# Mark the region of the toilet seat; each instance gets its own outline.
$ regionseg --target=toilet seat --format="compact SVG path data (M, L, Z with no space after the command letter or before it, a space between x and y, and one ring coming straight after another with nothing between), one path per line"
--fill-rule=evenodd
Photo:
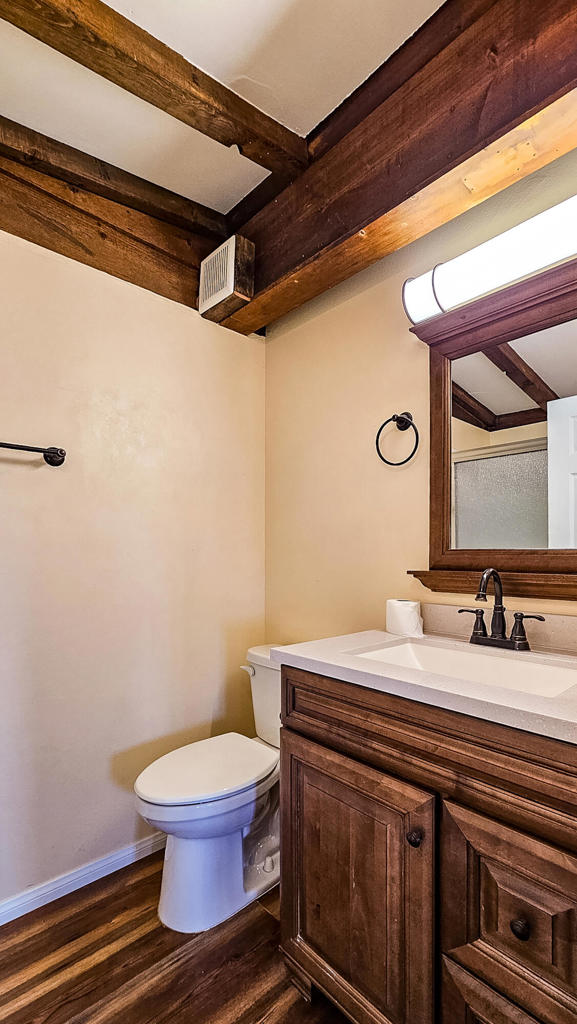
M215 803L219 805L219 814L223 809L223 801L256 788L261 792L271 787L278 776L279 750L237 733L228 733L186 745L159 758L141 773L135 783L136 796L146 804L167 808L180 808ZM199 811L206 814L207 808L199 807Z
M247 788L214 800L187 804L153 804L135 796L136 806L139 814L155 827L161 829L169 825L173 826L180 822L190 823L204 821L208 824L210 820L222 819L245 808L255 804L278 783L280 773L278 763L271 773L259 782Z

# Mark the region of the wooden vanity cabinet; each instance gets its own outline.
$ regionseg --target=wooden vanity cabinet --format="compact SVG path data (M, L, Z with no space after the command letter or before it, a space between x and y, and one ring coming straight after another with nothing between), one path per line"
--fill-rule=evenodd
M545 738L302 671L284 667L281 746L282 882L282 950L293 979L307 998L316 986L359 1024L577 1024L577 746Z

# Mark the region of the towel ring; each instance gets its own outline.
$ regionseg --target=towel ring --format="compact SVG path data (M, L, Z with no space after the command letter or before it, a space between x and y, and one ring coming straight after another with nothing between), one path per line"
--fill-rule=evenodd
M376 448L379 458L386 464L390 466L400 466L404 465L410 461L416 453L419 445L419 432L413 420L412 414L408 412L404 412L400 414L394 414L381 425L376 437ZM381 435L386 426L392 422L396 423L397 428L402 431L412 428L415 434L415 441L413 449L407 457L401 461L397 462L393 462L385 458L380 449L380 441Z

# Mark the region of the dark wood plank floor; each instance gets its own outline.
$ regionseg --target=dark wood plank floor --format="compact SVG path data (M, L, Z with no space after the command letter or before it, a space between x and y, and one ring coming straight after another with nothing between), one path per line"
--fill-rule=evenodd
M288 980L279 951L278 893L269 894L218 928L196 936L185 936L163 928L156 915L163 855L155 855L0 928L0 1021L10 1024L170 1024L332 1024L345 1024L345 1018L321 996L312 1006L306 1004Z

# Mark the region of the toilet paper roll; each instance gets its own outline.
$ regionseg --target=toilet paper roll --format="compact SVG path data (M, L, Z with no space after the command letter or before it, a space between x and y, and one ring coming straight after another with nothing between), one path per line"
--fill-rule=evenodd
M386 632L397 635L411 637L419 637L424 636L420 602L407 600L389 599L386 603Z

